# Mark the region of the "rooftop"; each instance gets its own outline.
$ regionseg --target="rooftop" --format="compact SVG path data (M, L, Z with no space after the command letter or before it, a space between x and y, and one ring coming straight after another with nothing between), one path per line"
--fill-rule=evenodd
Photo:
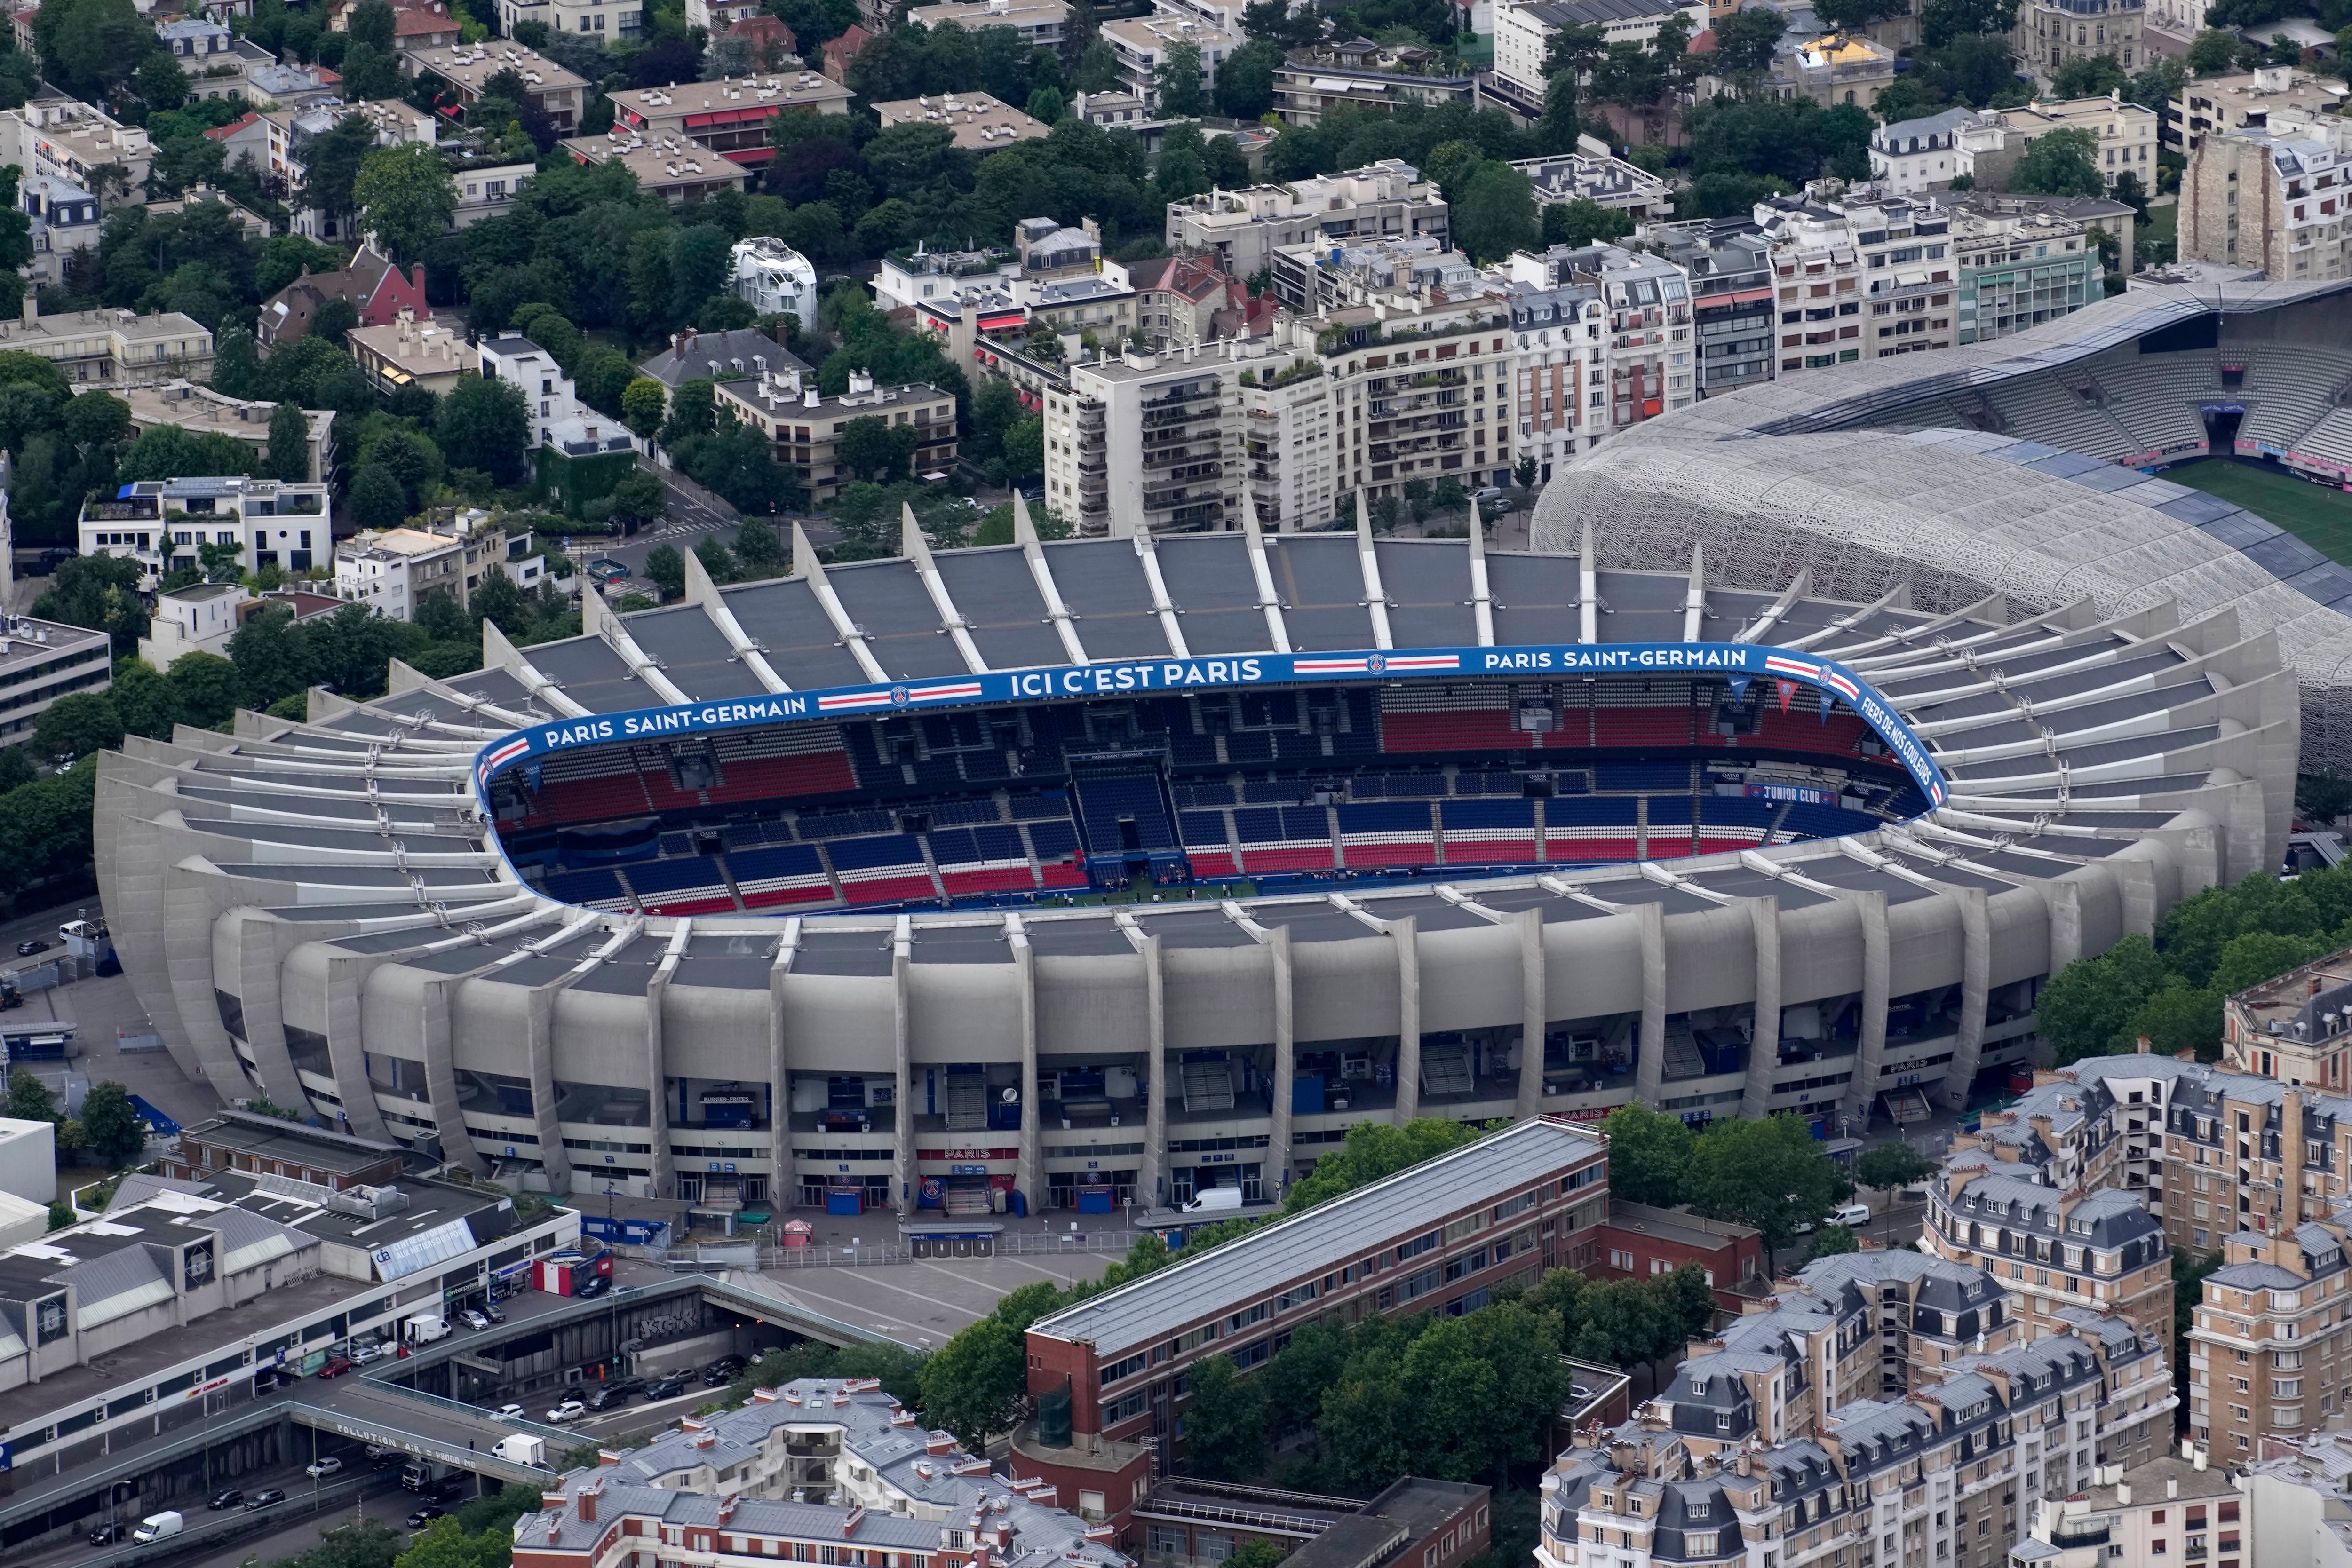
M764 357L769 371L810 373L810 368L770 337L751 328L718 332L684 331L674 336L670 346L638 366L639 372L674 390L684 382L700 377L716 378L725 371L757 374L761 368L755 359Z
M223 434L255 442L265 441L277 404L240 400L179 379L155 386L131 387L118 394L130 405L134 424L143 427L167 424L192 431ZM311 440L325 440L335 414L332 410L303 411Z
M608 94L619 123L639 128L682 120L690 131L735 120L762 118L784 108L817 107L821 111L846 102L853 95L846 88L812 70L782 70L709 82L682 83L668 87L617 90Z
M650 141L642 134L625 131L617 127L602 138L565 138L559 144L583 164L621 163L635 176L640 185L650 191L707 189L717 185L740 188L747 176L744 167L684 136L668 133Z
M273 1161L299 1161L307 1167L340 1175L353 1175L382 1165L386 1159L398 1161L407 1153L403 1145L378 1142L232 1109L184 1130L183 1136L214 1147Z
M130 309L105 308L41 316L33 319L0 320L0 349L16 349L37 345L61 346L73 340L98 336L119 337L127 343L142 346L164 340L190 340L193 352L208 354L211 350L211 332L199 322L179 312L141 314Z
M933 124L951 131L956 147L982 152L1021 141L1041 139L1050 134L1050 127L986 93L961 93L875 103L871 107L885 129L902 124Z
M439 45L401 51L411 71L431 71L466 92L478 94L491 77L505 69L514 69L533 92L551 92L584 89L588 84L576 74L530 49L499 38L474 45Z

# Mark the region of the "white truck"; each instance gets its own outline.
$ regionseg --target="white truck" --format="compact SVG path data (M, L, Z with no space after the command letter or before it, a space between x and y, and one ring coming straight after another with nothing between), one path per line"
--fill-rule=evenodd
M448 1335L451 1331L447 1319L439 1312L424 1312L410 1317L404 1321L404 1336L409 1343L420 1345L432 1343Z
M1202 1189L1181 1210L1188 1213L1239 1212L1243 1207L1243 1191L1237 1185Z
M182 1514L176 1511L163 1511L145 1517L132 1533L132 1542L138 1544L148 1544L182 1532L185 1526Z
M522 1434L512 1434L499 1439L494 1446L493 1451L500 1458L513 1463L547 1469L544 1440L537 1437Z

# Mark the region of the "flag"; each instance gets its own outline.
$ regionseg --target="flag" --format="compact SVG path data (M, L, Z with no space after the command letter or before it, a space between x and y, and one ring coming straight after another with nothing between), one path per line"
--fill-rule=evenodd
M1784 716L1788 713L1796 689L1795 683L1786 679L1779 679L1775 683L1780 710Z
M1731 677L1728 683L1730 699L1736 704L1743 702L1747 692L1751 683L1751 677L1743 674Z
M1832 693L1825 688L1818 691L1819 706L1819 721L1824 723L1831 713L1835 700Z

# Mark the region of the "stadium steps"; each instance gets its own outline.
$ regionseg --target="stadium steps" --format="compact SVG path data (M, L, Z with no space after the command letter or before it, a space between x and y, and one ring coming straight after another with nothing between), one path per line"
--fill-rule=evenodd
M832 889L832 900L837 904L845 904L847 900L840 876L834 867L825 841L814 841L812 845Z
M626 877L625 867L616 866L612 870L628 901L630 910L641 912L644 904Z
M730 898L734 900L739 912L746 908L742 894L736 883L731 871L723 853L710 857L718 869Z
M948 901L948 895L930 846L929 833L916 835L925 871L929 876L935 894L944 905Z
M947 1075L944 1113L946 1130L952 1132L985 1130L987 1124L988 1086L982 1074L951 1072Z
M1181 1087L1185 1109L1189 1113L1210 1111L1232 1111L1236 1103L1230 1063L1224 1061L1206 1062L1187 1062L1181 1063Z
M1475 1084L1471 1069L1467 1048L1460 1044L1423 1046L1420 1060L1420 1082L1423 1094L1428 1096L1467 1094L1475 1092Z

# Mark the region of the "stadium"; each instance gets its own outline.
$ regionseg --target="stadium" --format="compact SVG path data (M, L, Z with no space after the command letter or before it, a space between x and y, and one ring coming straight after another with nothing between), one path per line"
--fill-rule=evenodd
M950 1214L1178 1202L1214 1186L1268 1199L1364 1118L1596 1116L1633 1097L1694 1120L1792 1110L1843 1133L1955 1104L2029 1058L2037 986L2205 886L2279 863L2306 717L2336 700L2313 655L2322 607L2216 533L2143 505L2206 553L2126 590L2130 564L2056 572L2067 500L2104 505L2157 480L2006 431L1923 433L1950 371L1900 382L1871 366L1870 416L1840 375L1794 381L1767 401L1786 427L1723 439L1737 396L1655 422L1571 468L1541 500L1535 552L1345 532L1063 540L932 553L911 527L900 559L826 567L797 538L792 576L718 589L692 567L684 602L621 617L591 597L582 637L517 651L488 626L482 671L439 682L394 665L392 695L359 705L316 691L305 724L241 715L238 732L130 741L100 767L96 867L119 952L142 1002L184 1069L530 1190L663 1196L722 1212L797 1207ZM2179 324L2128 296L2076 319L2117 349ZM1837 444L1953 465L1908 479L1909 513ZM1931 519L1917 498L1968 491L2008 533Z

